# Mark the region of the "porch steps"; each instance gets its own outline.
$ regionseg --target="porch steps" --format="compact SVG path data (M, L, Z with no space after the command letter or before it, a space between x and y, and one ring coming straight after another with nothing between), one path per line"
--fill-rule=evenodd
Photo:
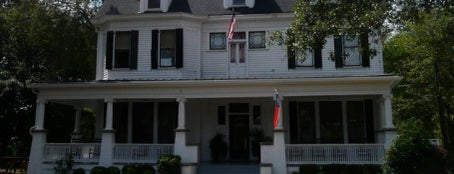
M217 164L211 163L201 163L198 167L198 169L197 174L259 174L260 172L259 164L257 163L221 163Z

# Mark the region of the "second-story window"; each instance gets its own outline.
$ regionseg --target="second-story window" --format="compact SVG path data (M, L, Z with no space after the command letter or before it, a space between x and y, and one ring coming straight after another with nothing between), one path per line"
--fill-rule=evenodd
M160 8L160 6L161 0L148 0L148 8L151 9L156 8Z
M111 31L107 32L106 51L106 69L127 69L125 68L133 69L137 69L137 62L138 40L138 31L132 30L134 31L115 31L117 32Z
M235 32L232 41L231 39L229 44L230 46L230 63L245 63L246 55L245 44L246 46L246 33L244 32Z
M334 50L335 56L335 60L336 68L349 67L370 67L370 56L367 50L369 49L368 36L367 34L362 34L358 37L353 38L344 36L342 37L336 37L334 40L335 52Z
M313 67L314 65L314 55L313 50L309 50L304 52L299 52L295 55L297 55L296 62L296 66L301 67Z
M152 47L151 51L152 63L152 69L158 69L158 67L164 68L169 67L183 68L183 29L172 29L170 30L152 30Z
M254 32L249 32L249 49L255 49L266 48L266 35L265 31L252 31Z

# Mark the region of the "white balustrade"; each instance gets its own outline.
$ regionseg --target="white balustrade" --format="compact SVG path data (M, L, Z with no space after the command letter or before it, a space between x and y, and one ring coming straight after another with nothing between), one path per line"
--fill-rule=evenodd
M286 154L287 164L384 164L384 156L385 152L383 144L286 144Z
M114 144L114 157L113 161L119 163L157 163L160 156L174 153L173 152L174 146L173 144Z
M45 162L55 162L56 160L60 160L68 157L71 156L75 162L97 162L99 158L100 147L100 143L47 143L45 144L44 145L44 157L43 157Z

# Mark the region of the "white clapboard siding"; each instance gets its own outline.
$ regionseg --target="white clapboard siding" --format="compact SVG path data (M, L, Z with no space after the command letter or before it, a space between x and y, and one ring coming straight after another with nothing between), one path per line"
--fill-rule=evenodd
M222 50L209 50L209 34L215 32L226 32L228 28L228 23L230 19L228 17L223 20L208 20L201 22L190 21L182 19L165 19L165 21L157 19L149 20L113 22L100 28L101 34L97 37L103 40L98 42L98 64L97 68L103 70L97 70L97 79L110 80L154 80L177 79L222 79L229 78L229 54L228 49ZM374 43L370 45L378 50L377 55L370 60L370 67L365 68L361 67L353 67L335 68L335 63L329 55L334 52L334 41L333 37L329 37L322 52L322 68L319 69L298 67L294 69L288 69L287 52L285 46L269 45L264 49L251 50L247 48L247 78L280 78L313 77L352 76L379 75L384 74L381 45ZM180 69L173 68L157 69L151 70L151 31L154 29L174 29L177 28L184 28L184 66ZM111 30L116 31L122 31L139 30L138 66L137 70L116 70L110 71L105 69L105 56L106 32ZM261 31L271 32L288 28L290 19L282 19L269 18L257 20L253 18L242 18L239 14L237 18L236 31L240 32Z

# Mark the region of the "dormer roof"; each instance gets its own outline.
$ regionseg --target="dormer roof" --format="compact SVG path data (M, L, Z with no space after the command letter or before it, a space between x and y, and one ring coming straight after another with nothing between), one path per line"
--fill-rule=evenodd
M147 13L165 13L182 12L200 16L227 15L232 13L230 9L224 9L224 0L172 0L172 1L167 12L154 11L152 12L144 12ZM238 14L258 14L281 13L288 13L293 11L293 6L296 0L256 0L254 7L252 8L245 7L235 8L235 12ZM106 15L132 15L140 13L140 0L105 0L100 10L96 16L97 18Z

